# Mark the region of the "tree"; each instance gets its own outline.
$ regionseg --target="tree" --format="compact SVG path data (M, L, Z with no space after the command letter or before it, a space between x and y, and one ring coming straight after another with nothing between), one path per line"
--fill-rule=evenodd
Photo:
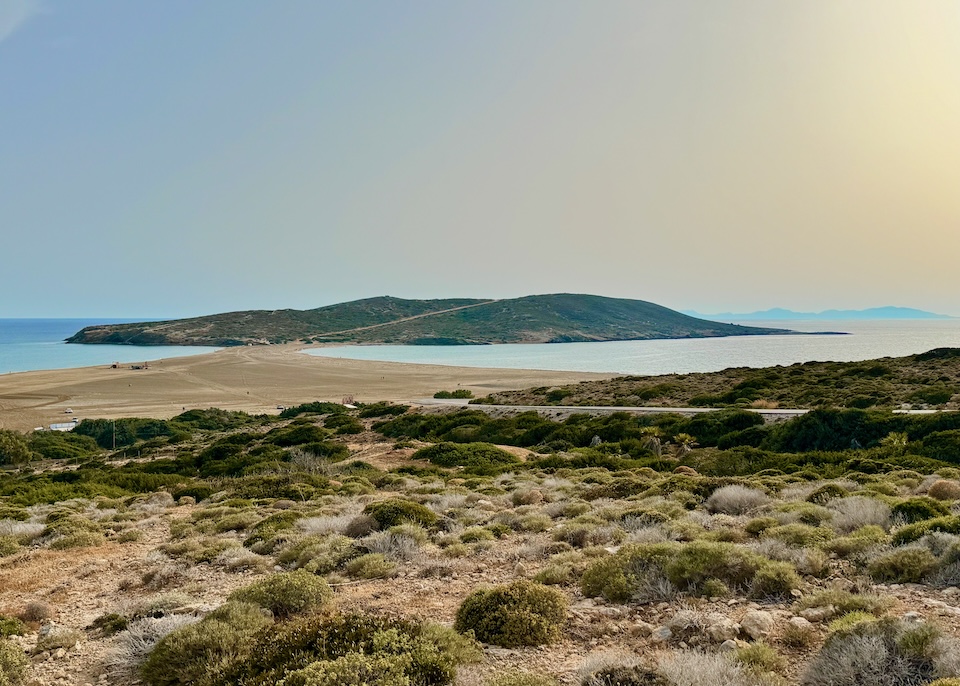
M22 464L31 460L33 455L23 435L12 430L0 429L0 464Z

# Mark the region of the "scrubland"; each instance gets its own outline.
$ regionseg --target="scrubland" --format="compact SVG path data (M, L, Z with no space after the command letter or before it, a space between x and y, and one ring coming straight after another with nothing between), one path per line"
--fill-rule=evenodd
M0 684L272 684L322 686L337 684L510 686L643 684L665 686L783 684L834 686L960 683L960 416L903 416L857 410L819 410L781 424L761 425L753 414L734 409L705 416L576 415L558 423L529 412L495 418L471 410L419 411L383 402L354 409L318 402L287 409L281 417L196 409L169 420L84 421L70 434L0 432L0 582Z

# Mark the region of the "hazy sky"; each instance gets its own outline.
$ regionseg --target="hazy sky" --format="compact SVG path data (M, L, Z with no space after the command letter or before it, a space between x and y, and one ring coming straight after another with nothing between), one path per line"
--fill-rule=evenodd
M629 297L708 312L783 307L812 310L897 304L960 314L960 3L905 0L661 0L417 0L392 2L184 0L0 0L0 316L179 316L249 308L311 307L373 295L505 297L563 291Z

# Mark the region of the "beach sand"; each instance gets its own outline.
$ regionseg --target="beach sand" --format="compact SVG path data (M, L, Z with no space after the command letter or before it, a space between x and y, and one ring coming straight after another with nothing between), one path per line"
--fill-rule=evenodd
M258 413L277 413L277 405L288 406L318 400L340 401L349 395L359 402L387 401L408 402L432 396L438 390L470 389L477 397L495 391L572 383L582 380L608 378L613 375L575 372L471 368L325 358L301 353L302 344L228 348L209 354L150 362L147 370L132 370L127 364L118 369L102 367L0 374L0 427L23 431L77 418L115 418L132 416L170 418L186 409L214 407Z

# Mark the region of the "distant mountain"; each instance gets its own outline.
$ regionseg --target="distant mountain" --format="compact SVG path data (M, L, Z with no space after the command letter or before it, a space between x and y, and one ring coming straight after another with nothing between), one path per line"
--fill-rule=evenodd
M781 308L776 308L748 313L729 313L703 314L692 311L683 311L687 315L713 321L745 321L808 320L885 320L908 319L914 320L921 319L954 319L954 317L929 312L912 308L888 306L858 310L828 310L816 313L804 312L798 312Z
M721 323L695 318L646 301L608 298L594 295L554 294L503 300L406 300L390 297L377 297L308 310L243 311L180 320L86 327L66 341L72 343L151 345L209 345L224 346L272 344L289 342L430 345L517 343L541 343L713 337L794 333L782 329L760 328Z

